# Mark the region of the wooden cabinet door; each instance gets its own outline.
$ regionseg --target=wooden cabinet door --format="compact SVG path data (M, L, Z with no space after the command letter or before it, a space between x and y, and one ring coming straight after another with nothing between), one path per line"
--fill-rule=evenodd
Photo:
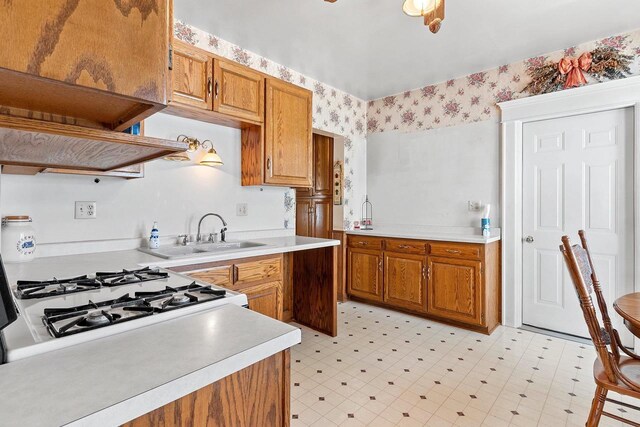
M207 110L213 110L213 99L212 95L213 87L212 77L213 69L213 60L207 55L193 48L185 43L175 40L173 48L172 91L171 102Z
M296 235L309 237L313 237L313 223L312 219L313 201L312 199L296 199Z
M332 196L333 178L333 138L317 134L313 134L314 165L313 172L313 185L312 190L314 195L319 196Z
M382 280L383 262L381 252L368 250L354 249L350 248L348 251L348 291L350 295L374 301L383 301L383 296Z
M390 305L422 312L427 312L426 266L426 256L406 254L384 252L384 301Z
M282 319L282 281L276 281L259 285L242 290L243 293L247 296L249 309L260 313L278 320Z
M172 25L170 21L170 0L161 0L140 2L92 0L77 1L49 0L45 2L35 1L0 1L0 37L5 48L0 56L0 69L7 69L36 76L161 104L165 104L167 93L169 30ZM43 93L41 97L50 98L51 93Z
M296 187L310 187L312 183L312 95L310 91L279 80L267 78L266 82L265 147L265 182L269 184Z
M312 213L313 223L313 237L327 239L331 239L333 228L333 200L330 198L326 198L322 199L315 199L313 202L313 209Z
M484 322L482 310L483 291L481 273L481 261L436 257L428 257L428 313L437 316L448 319L476 325L480 325Z
M214 80L213 97L214 99L213 110L227 115L259 122L264 122L264 78L261 74L229 61L215 59L214 64Z

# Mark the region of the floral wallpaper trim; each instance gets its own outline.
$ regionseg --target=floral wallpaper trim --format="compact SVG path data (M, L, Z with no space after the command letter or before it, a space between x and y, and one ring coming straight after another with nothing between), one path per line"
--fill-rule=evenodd
M546 65L551 61L556 63L565 56L575 57L601 47L614 48L624 55L631 55L630 75L640 74L640 30L585 43L562 50L458 78L370 101L367 105L367 134L392 131L412 132L475 122L497 118L499 113L496 103L529 96L523 89L529 85L533 71ZM587 80L588 85L608 80L605 78L597 79L591 76Z
M267 74L308 89L313 92L313 128L344 136L344 163L345 167L344 202L344 229L350 229L355 218L351 204L357 205L365 190L355 185L355 178L360 168L364 169L366 152L365 148L367 103L361 99L316 80L216 36L177 20L174 24L174 36L187 43ZM287 189L284 195L284 205L285 211L284 228L295 228L295 190Z

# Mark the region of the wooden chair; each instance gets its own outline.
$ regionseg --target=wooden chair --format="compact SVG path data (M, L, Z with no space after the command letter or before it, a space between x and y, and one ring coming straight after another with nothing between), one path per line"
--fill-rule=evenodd
M635 406L606 397L609 391L636 398L640 398L640 361L633 352L628 356L621 356L619 350L625 349L620 342L618 334L612 326L601 290L593 269L593 265L589 252L585 249L586 239L582 231L580 235L583 246L577 245L572 246L567 236L562 237L562 244L560 248L570 273L597 356L593 366L594 379L597 387L586 426L598 426L602 414L621 422L635 426L640 427L638 423L628 420L609 412L604 411L605 402L609 402L632 409L640 410ZM595 292L603 317L604 328L600 325L592 299L591 294Z

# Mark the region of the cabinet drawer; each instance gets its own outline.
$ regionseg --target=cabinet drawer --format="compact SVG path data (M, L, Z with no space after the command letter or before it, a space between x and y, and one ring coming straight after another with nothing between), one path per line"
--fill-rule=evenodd
M400 253L415 254L422 255L426 254L426 243L422 241L411 240L391 239L385 239L385 250L388 251Z
M463 259L475 259L479 260L481 257L481 245L454 243L430 243L430 254L433 256L449 257Z
M354 235L348 235L348 246L356 248L371 249L382 249L382 245L383 239L376 237L360 236Z
M230 287L232 283L232 266L223 266L206 270L190 273L189 272L189 276L193 278L207 283L224 287Z
M262 281L266 279L275 280L282 280L282 266L281 257L276 258L272 258L235 264L233 273L234 279L234 283L236 286L254 282Z

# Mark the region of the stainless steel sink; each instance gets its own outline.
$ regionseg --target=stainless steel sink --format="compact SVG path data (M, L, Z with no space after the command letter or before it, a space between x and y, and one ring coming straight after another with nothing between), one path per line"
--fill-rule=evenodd
M205 243L199 244L167 246L162 246L157 249L139 248L140 251L166 259L171 259L200 256L210 253L214 254L219 253L266 246L266 244L248 241L237 241L235 242Z

